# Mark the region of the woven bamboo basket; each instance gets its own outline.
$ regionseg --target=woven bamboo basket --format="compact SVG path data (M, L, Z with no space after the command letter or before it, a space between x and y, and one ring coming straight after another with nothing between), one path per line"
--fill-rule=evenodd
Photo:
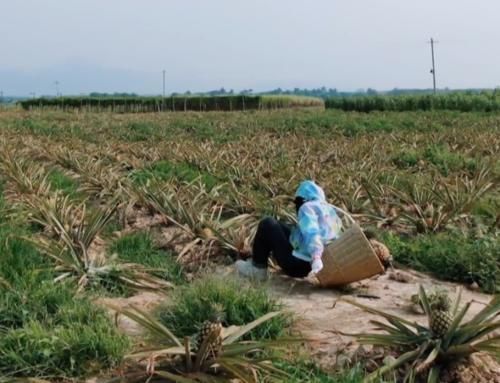
M323 255L322 259L324 267L316 276L322 286L328 287L345 285L354 282L382 273L384 269L368 240L359 226L350 215L339 208L335 207L339 214L343 219L344 230L338 238L326 246Z

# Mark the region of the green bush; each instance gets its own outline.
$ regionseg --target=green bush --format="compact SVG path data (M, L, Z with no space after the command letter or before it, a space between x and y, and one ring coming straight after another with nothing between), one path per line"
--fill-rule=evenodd
M157 270L152 273L159 277L177 284L182 283L185 281L182 269L175 259L173 254L155 248L151 235L146 232L137 232L122 236L112 244L109 251L117 254L120 260L127 262L137 263Z
M161 322L179 336L190 336L195 334L203 322L208 319L216 313L216 305L220 305L223 310L225 326L246 324L270 312L282 309L281 304L269 296L265 288L247 285L238 279L213 277L205 277L174 291L172 302L159 307L158 314ZM290 317L283 315L275 318L258 327L249 334L255 339L268 338L275 338L285 333L287 327L290 323Z
M431 235L422 235L414 237L401 237L394 234L387 234L384 238L396 261L420 271L431 272L441 279L465 283L471 283L475 282L486 292L492 293L500 291L500 240L493 236L488 236L478 239L471 239L459 234L445 233Z

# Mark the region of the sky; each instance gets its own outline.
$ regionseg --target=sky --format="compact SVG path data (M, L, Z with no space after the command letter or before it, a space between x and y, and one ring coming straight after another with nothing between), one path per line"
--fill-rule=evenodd
M308 88L325 86L341 90L409 88L432 88L430 36L439 41L435 46L437 84L439 88L495 87L500 85L500 0L494 0L165 0L0 0L0 91L9 95L52 94L56 92L55 80L59 82L59 91L64 94L78 94L92 92L134 92L144 94L162 94L162 71L166 70L166 92L203 91L222 88L238 90L249 89L260 91L276 88Z

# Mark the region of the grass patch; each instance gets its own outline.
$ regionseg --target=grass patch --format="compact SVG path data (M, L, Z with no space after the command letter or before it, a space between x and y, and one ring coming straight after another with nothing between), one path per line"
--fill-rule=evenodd
M8 286L0 285L0 375L7 378L32 376L57 378L82 376L115 366L120 362L128 348L129 342L125 336L119 334L104 310L91 302L88 298L75 295L75 285L67 283L53 283L54 274L51 266L28 242L18 237L28 233L22 228L11 225L0 226L0 277L7 282Z
M364 375L363 370L359 367L355 367L351 369L340 372L332 373L328 373L324 371L314 363L309 360L295 360L291 361L285 360L273 363L291 376L288 381L288 383L300 383L304 382L313 383L358 383L362 382Z
M117 332L104 312L88 300L75 298L68 304L57 304L58 310L43 320L28 319L21 327L4 329L0 342L0 375L11 376L67 377L82 376L97 372L102 368L108 368L117 365L121 360L128 346L128 340ZM54 289L63 289L67 287L52 285Z
M246 324L270 312L282 309L282 305L274 299L270 297L264 287L257 287L245 284L240 280L229 278L205 277L185 287L175 290L171 303L161 306L158 310L158 314L162 323L180 337L193 335L197 332L202 323L216 313L215 305L220 305L224 312L225 317L223 322L225 326ZM250 332L250 337L254 339L271 338L276 338L285 333L290 323L290 317L283 315L269 321Z
M147 141L153 139L157 136L156 132L157 128L154 124L147 122L131 122L125 126L124 130L121 131L120 138L132 142Z
M471 172L475 171L478 167L478 164L476 160L471 158L467 158L459 154L451 152L444 145L431 145L424 150L422 155L424 159L428 161L437 167L441 174L446 176L455 171L464 170Z
M131 175L132 179L139 184L145 184L149 180L153 178L160 180L166 180L174 178L180 181L192 182L198 179L205 184L208 189L211 189L219 183L218 179L214 176L195 167L194 166L184 162L180 163L174 163L167 161L158 161L147 168L134 171Z
M420 161L426 161L436 167L442 175L447 176L454 172L466 171L471 173L477 170L479 166L478 162L476 159L463 156L463 155L451 152L443 145L431 145L422 150L408 149L395 154L392 158L392 162L400 169L406 169L414 167L418 165Z
M48 174L48 179L52 187L56 190L61 190L64 194L75 197L78 193L78 183L73 179L61 171L57 169L52 169Z
M392 161L397 167L404 169L413 167L417 165L419 160L419 156L417 151L415 150L410 149L408 150L402 151L393 156Z
M152 274L176 284L180 284L185 282L184 274L181 267L176 261L173 254L155 248L151 235L147 232L138 232L125 235L114 241L110 248L110 251L117 254L120 260L127 262L138 263L156 270Z
M396 261L420 271L430 272L442 279L469 284L475 282L486 292L493 293L500 291L500 240L492 235L477 239L471 239L459 234L446 233L431 235L422 235L414 237L400 237L394 234L387 234L384 239L389 247Z

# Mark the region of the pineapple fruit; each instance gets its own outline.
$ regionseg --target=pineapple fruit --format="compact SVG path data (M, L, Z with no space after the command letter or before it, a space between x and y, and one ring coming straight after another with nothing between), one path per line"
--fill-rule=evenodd
M429 318L429 326L434 336L439 338L444 336L448 330L452 322L452 316L450 312L450 299L445 291L437 291L429 296L429 306L431 310Z
M369 241L375 253L384 267L386 267L390 266L393 260L389 250L385 245L378 241L372 238Z
M431 311L429 315L429 327L435 337L441 337L445 335L449 328L453 319L450 311L450 300L445 290L439 290L428 295L427 297ZM413 294L411 298L410 310L416 314L423 314L424 310L423 305L418 294Z
M201 346L205 341L209 337L215 336L211 342L209 346L209 354L214 358L218 355L222 347L222 331L223 329L222 322L224 314L223 313L223 308L219 305L215 304L213 310L213 311L209 319L204 322L200 328L199 332L197 336L197 350L199 350Z

